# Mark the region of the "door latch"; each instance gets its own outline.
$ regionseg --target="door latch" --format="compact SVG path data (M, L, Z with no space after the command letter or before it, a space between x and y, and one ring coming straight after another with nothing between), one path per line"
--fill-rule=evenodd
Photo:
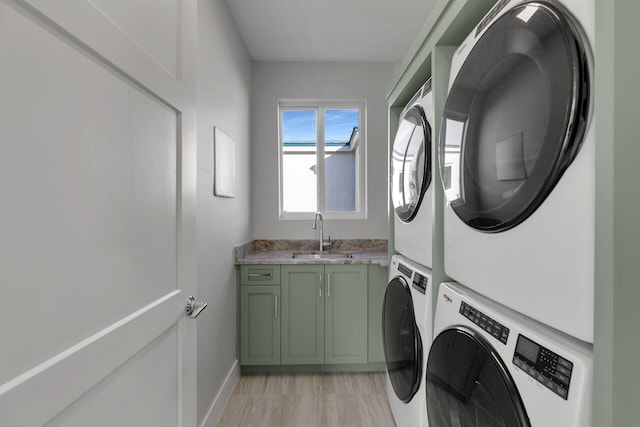
M191 296L186 300L186 314L191 318L196 318L207 306L207 302L203 302L197 303L195 297Z

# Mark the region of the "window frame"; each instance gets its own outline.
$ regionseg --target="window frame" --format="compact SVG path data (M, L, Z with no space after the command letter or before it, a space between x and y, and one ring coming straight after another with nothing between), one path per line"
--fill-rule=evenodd
M321 212L324 219L367 219L367 211L366 124L366 100L342 100L296 99L280 99L278 103L278 196L279 220L307 220L315 212L285 212L283 204L284 199L283 160L284 156L283 133L283 110L316 110L316 154L318 169L318 174L316 184L317 211ZM355 109L359 110L358 119L358 128L359 136L357 144L355 180L356 196L355 204L357 210L349 212L327 212L325 196L325 155L324 126L324 111L335 109Z

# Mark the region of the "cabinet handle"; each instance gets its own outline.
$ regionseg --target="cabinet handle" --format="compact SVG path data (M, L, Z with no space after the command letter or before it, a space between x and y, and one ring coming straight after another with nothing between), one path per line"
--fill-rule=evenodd
M318 274L318 281L319 287L318 285L319 291L319 297L322 297L322 275L320 274Z
M248 273L248 277L272 277L272 273Z
M274 298L275 316L276 321L278 318L278 294L274 294Z
M328 273L328 283L327 296L330 297L331 297L331 273Z

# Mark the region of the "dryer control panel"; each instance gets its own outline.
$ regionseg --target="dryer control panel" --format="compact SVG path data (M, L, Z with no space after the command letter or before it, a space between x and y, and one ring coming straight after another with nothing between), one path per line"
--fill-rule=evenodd
M522 335L519 335L517 341L513 359L513 363L530 376L536 380L547 388L566 400L568 399L568 393L573 367L573 363Z

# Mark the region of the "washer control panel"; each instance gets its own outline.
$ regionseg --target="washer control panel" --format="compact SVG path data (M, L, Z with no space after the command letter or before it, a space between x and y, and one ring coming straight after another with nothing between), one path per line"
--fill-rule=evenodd
M426 289L428 285L428 277L422 275L417 272L415 272L412 285L414 289L418 290L421 294L426 294Z
M568 399L568 393L573 367L573 363L550 350L536 343L523 335L518 335L516 346L513 359L513 363L523 371L550 390L566 400Z
M410 268L401 263L399 263L398 266L398 271L409 279L411 279L413 272Z
M459 313L487 332L497 340L506 345L510 330L505 326L463 301L461 303Z

